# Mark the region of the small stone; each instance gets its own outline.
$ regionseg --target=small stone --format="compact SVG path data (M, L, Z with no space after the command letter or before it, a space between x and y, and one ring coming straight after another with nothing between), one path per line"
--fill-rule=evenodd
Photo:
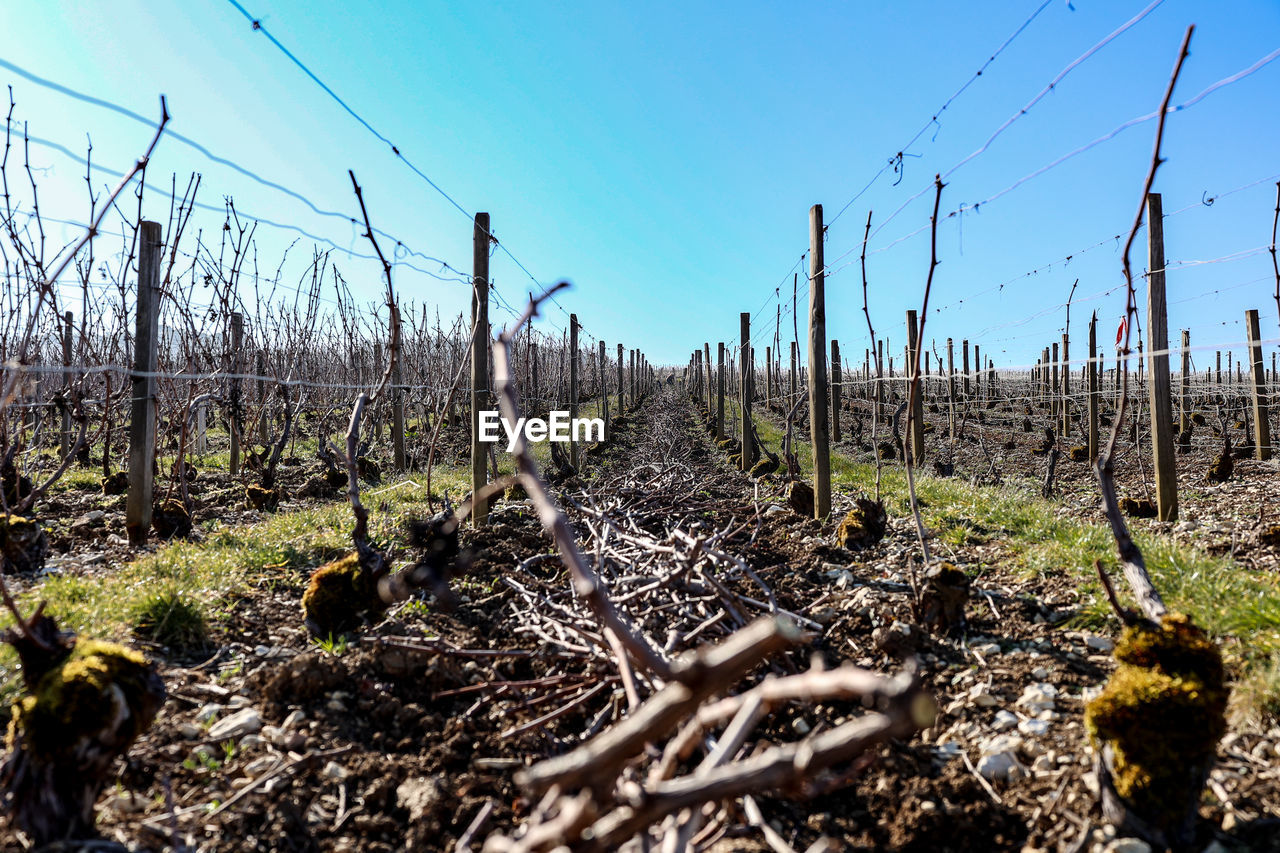
M239 740L238 748L242 751L249 751L263 746L266 742L264 738L258 734L247 734Z
M1096 774L1091 771L1087 771L1081 774L1081 780L1085 787L1095 799L1099 794L1099 782Z
M949 741L944 743L938 744L935 748L937 755L945 760L948 760L959 757L962 751L961 745L954 741Z
M1237 815L1234 811L1227 811L1222 819L1221 826L1222 831L1226 832L1230 832L1238 826L1239 822Z
M280 729L289 730L297 728L306 718L305 714L300 710L294 710L289 713L281 724Z
M778 505L770 505L764 512L764 517L771 517L787 513L787 509Z
M1035 719L1031 720L1025 720L1018 724L1018 730L1023 734L1038 737L1047 734L1050 728L1050 723L1044 720Z
M1103 853L1151 853L1151 846L1146 842L1136 838L1116 838L1107 843L1103 849Z
M204 705L197 709L194 720L198 723L207 723L217 717L227 707L223 704L214 703L210 703Z
M993 754L983 756L979 761L976 767L977 772L984 778L990 781L1008 781L1018 778L1021 774L1021 766L1012 752L998 752Z
M792 721L791 726L794 732L802 737L808 735L812 729L811 725L803 718L797 717Z
M987 685L983 684L977 684L969 689L969 701L974 705L981 708L986 708L993 707L998 704L997 698L990 693Z
M1050 671L1044 666L1038 666L1031 671L1031 676L1038 681L1044 681L1048 679L1050 675Z
M1000 710L995 716L992 727L996 731L1006 731L1018 725L1020 719L1014 714L1006 710Z
M1002 650L998 643L990 642L977 645L971 647L974 652L983 656L1000 654Z
M1038 683L1025 686L1022 696L1014 703L1018 707L1027 709L1033 713L1054 710L1057 690L1053 685L1045 683Z
M244 735L259 732L263 727L261 715L255 708L245 708L214 723L207 733L212 740L237 739Z
M333 698L326 703L326 709L337 713L345 712L347 708L346 704L341 699Z
M1110 638L1096 635L1092 635L1086 638L1085 643L1087 647L1095 651L1103 653L1108 653L1112 652L1115 646L1115 642Z
M922 800L919 804L920 811L926 813L930 813L937 810L937 803L930 800Z
M228 703L228 707L232 709L237 709L247 707L251 704L251 700L247 697L239 695L234 695L229 698Z
M321 774L326 778L341 781L347 778L350 774L348 770L341 765L334 761L329 761L324 767Z
M199 739L202 735L203 731L197 724L186 722L178 725L177 728L178 734L185 739L190 740Z

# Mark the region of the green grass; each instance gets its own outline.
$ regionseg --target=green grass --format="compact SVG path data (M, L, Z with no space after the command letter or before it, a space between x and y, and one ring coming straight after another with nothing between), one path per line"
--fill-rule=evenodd
M1029 578L1063 578L1082 591L1083 609L1076 623L1096 628L1105 626L1111 613L1092 565L1098 559L1116 575L1116 550L1109 528L1068 517L1060 505L1044 500L1028 486L978 487L956 478L938 478L925 471L917 471L916 483L925 525L936 534L944 557L948 547L997 541L1009 563L1001 566ZM1270 707L1273 718L1280 715L1280 584L1275 576L1251 573L1229 558L1213 556L1167 537L1135 530L1134 539L1141 548L1154 583L1171 609L1188 613L1222 642L1229 659L1242 666L1240 683L1248 685L1253 706ZM875 466L856 461L843 452L832 452L832 488L847 493L874 495ZM885 463L882 470L882 495L889 513L901 517L910 513L905 471L899 464ZM777 453L784 435L774 418L756 415L756 429L762 441ZM811 477L812 455L810 444L793 430L797 458L804 476ZM726 401L726 421L738 417L738 408ZM1123 581L1115 577L1123 595Z
M199 611L202 617L215 624L227 614L228 602L251 587L278 583L293 573L292 581L300 584L307 571L351 549L352 517L348 503L338 502L272 515L255 524L225 527L215 519L206 523L203 541L176 541L158 546L155 551L101 575L50 575L20 598L24 612L30 612L41 599L47 602L47 610L62 626L85 636L124 639L149 615L155 617L157 590ZM370 536L381 543L399 540L404 519L428 513L425 475L418 474L362 490L362 497L370 512ZM431 488L437 496L447 491L457 503L468 487L468 473L460 468L436 467ZM12 698L17 689L16 657L5 643L0 646L0 699ZM6 613L0 617L0 628L12 622Z

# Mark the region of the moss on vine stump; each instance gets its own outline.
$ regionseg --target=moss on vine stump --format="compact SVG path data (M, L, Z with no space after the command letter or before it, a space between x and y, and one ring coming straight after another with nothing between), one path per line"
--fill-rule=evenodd
M1135 518L1155 518L1157 515L1157 507L1153 501L1145 499L1135 499L1126 497L1120 500L1120 508L1125 515Z
M278 489L269 489L259 485L251 484L246 487L246 502L252 508L260 511L275 512L278 508L281 496Z
M885 534L887 523L887 514L883 504L866 498L857 498L853 508L847 513L837 529L836 541L839 546L851 550L858 550L872 546L880 541Z
M786 494L786 500L791 509L799 515L812 518L815 512L814 501L814 491L806 482L794 481L787 485Z
M152 527L158 537L165 540L177 537L188 537L192 530L192 520L190 514L180 500L176 498L170 498L154 504L152 514Z
M382 613L384 606L377 592L376 583L361 566L357 552L351 552L346 556L317 568L312 574L307 588L302 597L304 622L313 635L323 637L355 629L369 616Z
M100 482L103 496L113 496L125 494L128 490L129 481L127 472L123 471L119 471L111 475L102 478Z
M1085 725L1096 750L1095 766L1101 783L1103 812L1124 833L1136 834L1157 846L1182 846L1192 841L1200 799L1219 741L1226 729L1225 713L1228 696L1221 655L1206 633L1186 615L1170 612L1157 624L1146 621L1127 627L1114 652L1118 665L1100 695L1085 707Z
M94 804L112 773L116 760L153 721L166 696L164 686L152 665L138 652L113 643L80 639L58 659L39 661L19 649L29 693L14 704L6 740L9 755L0 772L15 824L39 846L62 840L81 840L95 837Z
M970 580L964 571L950 562L942 562L930 568L926 574L921 594L920 617L926 626L940 633L946 633L965 624L965 608L970 596Z
M48 538L43 528L35 518L9 514L0 516L0 571L7 573L34 572L43 568L45 559L49 553Z
M750 475L758 478L773 473L778 470L780 464L778 459L766 456L756 463L750 470Z

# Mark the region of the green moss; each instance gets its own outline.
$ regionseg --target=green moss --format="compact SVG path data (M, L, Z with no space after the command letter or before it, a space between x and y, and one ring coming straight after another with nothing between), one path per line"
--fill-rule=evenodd
M257 510L269 512L276 512L281 496L279 490L251 484L246 487L246 500L250 507Z
M1185 820L1186 803L1193 802L1226 727L1225 714L1228 696L1221 654L1205 632L1183 614L1167 613L1159 626L1140 624L1127 628L1114 653L1119 665L1100 695L1086 707L1085 720L1091 738L1111 745L1115 756L1112 769L1115 790L1136 813L1157 827L1174 828ZM1159 734L1153 737L1152 722L1158 720Z
M91 737L119 717L132 727L125 731L126 743L132 741L149 725L154 714L137 713L149 704L145 699L153 689L150 683L154 678L150 665L141 653L114 643L82 639L77 642L68 659L42 677L33 694L22 698L14 707L7 742L12 749L20 730L27 748L39 757L52 758L84 737ZM131 713L118 706L123 700Z
M860 497L841 522L837 530L836 541L839 546L850 550L864 548L879 542L886 532L887 514L882 504Z
M752 468L750 472L751 476L756 477L760 477L775 472L779 466L779 461L775 458L765 457L756 463Z
M383 607L374 583L360 565L358 555L353 553L320 567L313 572L302 600L305 621L312 633L321 636L339 633L357 627L366 615L382 611Z
M43 528L35 518L13 515L0 515L0 571L27 572L37 571L42 568L49 549L47 537Z

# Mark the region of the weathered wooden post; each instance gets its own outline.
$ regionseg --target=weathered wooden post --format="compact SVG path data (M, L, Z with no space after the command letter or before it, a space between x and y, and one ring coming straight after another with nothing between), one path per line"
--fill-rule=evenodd
M618 412L620 416L625 412L624 355L624 345L620 342L617 346L617 377L618 399Z
M911 443L912 460L915 465L920 465L924 457L923 404L923 395L919 393L913 396L911 413L912 429L908 439ZM911 399L910 390L916 368L915 351L920 344L918 336L917 313L914 309L906 311L906 319L908 339L905 371L907 399Z
M825 277L823 211L822 205L816 204L810 208L810 250L808 378L810 409L810 426L813 461L815 518L823 520L831 513L830 452L827 411L829 400L826 343L825 312Z
M974 365L975 369L974 380L974 390L975 396L979 395L983 386L982 378L983 368L983 364L980 353L980 346L975 344L974 349Z
M154 482L153 466L155 457L156 417L154 404L156 381L155 374L158 360L159 324L161 311L160 268L163 249L160 223L144 221L140 223L139 244L137 308L134 346L134 372L131 378L129 465L129 487L126 502L126 531L132 545L141 545L146 541L151 525Z
M948 419L949 423L949 439L954 442L956 437L956 389L953 339L948 337L946 342L947 364L946 368L949 411Z
M798 344L794 339L791 343L790 389L786 408L788 413L795 404L798 392Z
M392 352L392 422L393 466L398 471L404 471L406 467L405 430L405 395L403 373L403 343ZM401 320L398 337L403 342L403 324Z
M570 415L571 423L578 418L579 411L579 379L580 365L579 342L579 327L576 313L571 313L570 318ZM579 450L578 443L570 434L570 463L576 471L579 466Z
M832 441L838 444L841 439L840 423L841 389L842 374L838 340L832 339L831 344L831 357L830 368Z
M1096 463L1098 450L1099 430L1099 405L1100 401L1099 374L1102 366L1097 358L1097 317L1096 312L1092 315L1089 330L1089 360L1087 364L1088 382L1088 423L1087 427L1089 464Z
M1172 424L1170 376L1168 351L1165 263L1161 194L1149 193L1147 197L1147 219L1149 251L1148 298L1148 341L1149 401L1152 423L1153 470L1155 477L1158 516L1161 521L1175 521L1178 515L1177 486Z
M725 342L718 342L717 355L717 373L715 415L715 429L716 441L724 440L726 379L725 354Z
M1061 359L1062 366L1060 379L1061 387L1061 436L1070 436L1070 411L1071 407L1070 386L1070 375L1069 336L1065 332L1062 336Z
M750 313L743 311L740 315L740 370L739 385L741 412L741 470L749 471L755 463L755 448L751 426L750 339Z
M705 399L708 415L711 415L714 399L714 382L712 370L711 353L709 342L704 342L703 349L703 354L706 365L706 374L707 382L705 395Z
M962 339L962 368L963 372L962 383L962 389L964 397L967 400L970 394L970 370L969 341L966 339Z
M1261 346L1258 310L1251 309L1246 312L1246 325L1251 365L1253 412L1256 436L1255 447L1255 457L1260 460L1269 460L1272 455L1270 440L1269 410Z
M766 410L770 409L772 404L772 387L773 381L772 348L766 345L765 372L766 372L765 395Z
M490 333L488 317L489 277L490 216L486 211L475 214L473 237L472 349L471 370L471 484L473 497L471 519L474 526L481 526L488 521L488 500L478 498L487 482L486 454L480 439L480 414L488 406L489 340Z
M607 351L606 343L602 339L598 345L599 375L599 391L601 399L602 414L601 415L604 422L604 439L606 443L612 437L609 408L608 388Z
M1180 431L1185 434L1190 427L1191 419L1190 408L1191 404L1190 395L1190 334L1189 329L1183 329L1181 333L1181 381Z
M233 375L230 382L229 436L230 442L229 473L234 477L240 473L241 438L240 428L241 414L241 385L243 334L243 314L234 311L231 315L231 350L229 362L229 370Z

